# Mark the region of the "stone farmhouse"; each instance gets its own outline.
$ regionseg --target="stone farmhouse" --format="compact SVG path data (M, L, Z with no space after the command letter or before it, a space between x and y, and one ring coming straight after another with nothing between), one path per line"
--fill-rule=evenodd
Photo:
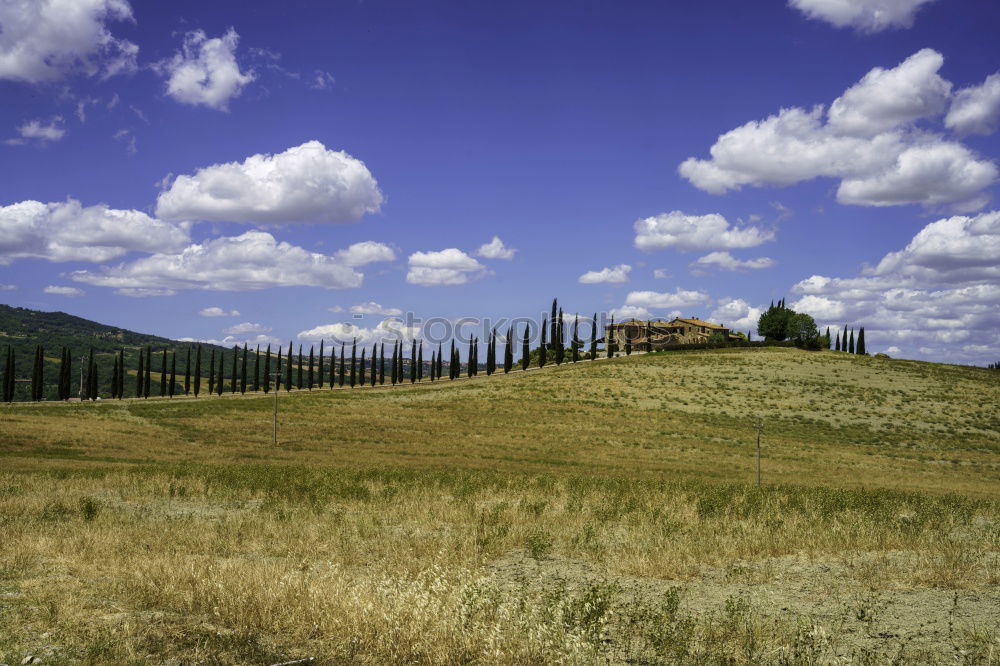
M720 333L728 339L741 337L732 334L729 328L704 321L694 317L688 318L676 318L671 321L656 320L642 321L633 319L605 326L605 342L612 333L615 343L620 346L627 340L631 340L632 345L642 347L651 341L653 349L679 344L704 343L715 333Z

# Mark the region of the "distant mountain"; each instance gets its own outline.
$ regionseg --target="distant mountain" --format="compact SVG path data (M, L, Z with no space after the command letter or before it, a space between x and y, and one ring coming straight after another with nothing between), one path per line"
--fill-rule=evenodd
M177 352L178 374L182 379L187 352L191 350L193 371L195 343L177 341L103 324L61 312L43 312L0 304L0 373L2 373L8 345L14 346L16 375L20 380L29 378L36 344L42 344L46 358L45 377L47 399L55 399L58 366L62 347L69 347L72 353L74 377L78 378L82 359L93 349L98 366L98 374L102 395L109 392L114 353L125 350L126 367L134 374L138 366L139 350L150 346L153 352L152 367L154 371L152 393L159 394L159 371L162 360L162 351ZM203 376L207 378L209 357L214 349L217 360L220 352L225 351L230 359L232 351L214 345L202 344ZM21 400L28 392L27 385L19 383L15 400ZM134 382L126 382L126 394L134 394ZM225 363L227 376L231 363Z

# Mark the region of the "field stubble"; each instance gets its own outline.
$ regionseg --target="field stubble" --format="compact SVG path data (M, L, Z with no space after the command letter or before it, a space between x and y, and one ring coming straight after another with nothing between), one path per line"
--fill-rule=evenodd
M722 663L948 662L995 663L1000 659L1000 483L996 372L783 349L651 355L449 385L364 392L320 392L282 396L282 447L269 445L268 399L41 406L3 410L0 423L0 661L17 663L29 653L49 662L270 663L312 654L325 663L547 663L551 662ZM753 487L752 422L765 420L765 488Z

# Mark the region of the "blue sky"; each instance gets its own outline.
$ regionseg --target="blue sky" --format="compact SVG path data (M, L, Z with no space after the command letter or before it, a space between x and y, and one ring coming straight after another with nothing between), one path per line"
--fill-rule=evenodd
M870 349L904 357L982 364L1000 359L1000 214L997 209L1000 103L1000 4L957 0L794 0L790 2L636 3L285 2L129 2L125 0L42 0L28 5L0 0L0 301L68 313L145 332L204 340L309 342L356 335L369 343L400 327L386 318L535 317L557 296L568 312L645 316L697 315L747 330L770 301L782 297L826 326L865 326Z

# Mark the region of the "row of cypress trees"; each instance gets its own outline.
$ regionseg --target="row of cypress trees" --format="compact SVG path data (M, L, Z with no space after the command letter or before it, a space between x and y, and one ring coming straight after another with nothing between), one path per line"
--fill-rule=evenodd
M259 344L255 351L251 370L248 345L234 347L231 355L211 349L207 365L208 393L215 394L265 391L280 390L323 388L325 383L332 387L386 384L386 356L385 340L359 352L356 338L352 343L348 366L345 342L341 343L339 362L335 351L329 355L329 368L325 367L325 341L320 342L318 356L311 345L307 358L300 343L297 355L291 341L286 353L280 346L273 358L270 344L262 354ZM154 361L152 347L147 345L139 350L132 391L126 388L128 374L124 349L115 352L110 383L111 399L124 399L127 392L146 399L152 395L154 365L159 365L159 396L200 395L203 381L201 345L188 350L184 357L182 378L178 372L178 352L165 349L157 352L159 364ZM497 330L490 331L486 346L486 362L480 363L479 338L469 342L466 376L477 376L483 364L487 375L499 372L509 373L514 367L515 330L512 324L507 331L504 353L501 363L497 362ZM551 316L541 326L542 342L539 349L538 366L543 367L551 360L558 364L566 361L566 337L563 311L553 299ZM398 339L392 346L388 378L391 385L424 380L423 345L412 339L408 367L404 362L404 342ZM100 390L99 373L92 348L82 368L79 394L82 399L98 399ZM73 394L71 350L62 348L56 396L67 401ZM40 345L36 349L32 374L31 400L41 400L44 396L44 352ZM1 399L13 401L15 375L13 347L8 345ZM443 378L443 344L439 344L432 353L428 368L431 382ZM572 362L578 362L583 345L579 337L579 316L574 320L569 347ZM460 354L453 339L450 346L449 379L457 379L461 372ZM527 369L531 361L529 325L523 331L521 369ZM592 322L590 350L591 359L597 357L597 327L596 312Z
M849 336L846 325L842 330L843 335L838 334L835 338L834 342L836 351L844 351L853 354L866 355L864 327L860 327L857 339L857 344L855 344L854 328L850 329ZM826 333L827 340L830 339L830 331L828 326Z

